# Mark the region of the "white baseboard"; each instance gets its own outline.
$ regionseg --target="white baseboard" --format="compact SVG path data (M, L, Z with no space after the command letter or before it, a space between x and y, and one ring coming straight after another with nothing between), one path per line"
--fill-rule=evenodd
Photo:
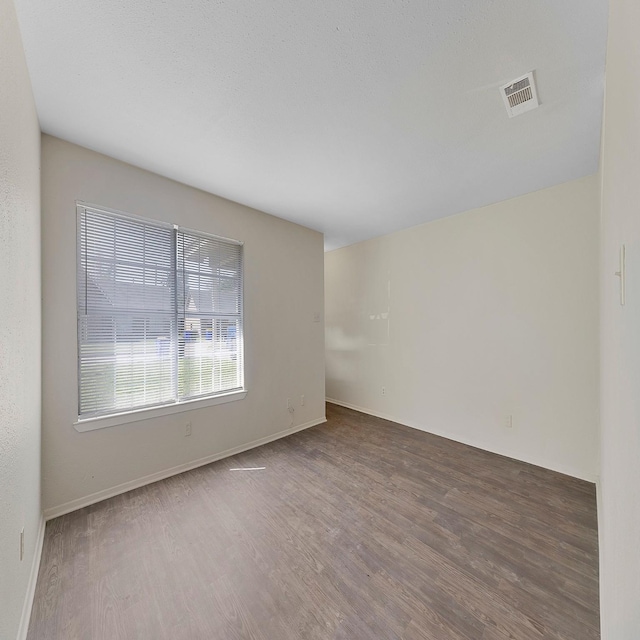
M517 460L579 479L593 483L597 480L595 474L589 474L561 464L549 464L540 460L535 457L505 449L488 446L484 443L442 430L435 430L431 428L427 428L423 425L408 422L399 418L331 398L326 398L326 402L340 406L390 421L441 437L499 455Z
M306 429L326 422L326 416L276 433L242 445L158 472L130 481L112 487L62 504L45 510L44 515L46 520L49 520L126 492L219 460L223 459L263 445Z
M601 638L607 637L607 632L604 627L607 621L604 615L607 597L605 593L609 585L604 576L604 568L606 565L606 561L604 553L606 533L604 523L603 489L601 476L599 473L596 480L597 521L598 529L599 570L599 585L600 607L600 628Z
M25 640L27 636L35 592L42 554L46 521L43 514L41 514L37 535L35 548L24 602L18 631L17 640Z
M604 526L603 495L602 479L599 473L596 477L596 508L597 518L598 538L599 560L599 565L601 572L604 565L603 549L604 551L604 535L605 537ZM603 595L602 591L603 583L602 579L600 579L600 602L603 603Z

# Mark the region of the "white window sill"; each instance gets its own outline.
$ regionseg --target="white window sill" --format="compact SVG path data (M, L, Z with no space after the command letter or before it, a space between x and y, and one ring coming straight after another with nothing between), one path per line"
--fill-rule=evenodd
M244 399L247 394L247 390L238 390L208 398L196 399L172 404L97 417L82 419L78 419L73 425L77 431L84 432L128 423L156 418L171 414L193 410Z

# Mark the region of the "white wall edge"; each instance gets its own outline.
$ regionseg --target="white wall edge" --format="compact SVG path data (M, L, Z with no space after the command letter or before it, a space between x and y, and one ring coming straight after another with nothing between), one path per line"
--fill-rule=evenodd
M158 472L130 481L112 487L62 504L45 510L44 517L47 521L126 492L161 480L222 459L227 458L285 437L306 429L326 422L326 416L318 419L307 422L248 443Z
M462 438L457 435L441 430L434 430L418 424L409 423L396 417L330 398L326 398L326 402L390 421L418 430L492 453L513 459L589 482L595 483L596 479L595 474L591 475L563 465L550 465L535 458L535 456L524 456L518 452L514 452L507 449L500 450L492 447L487 447L484 443L480 443L467 438Z
M19 628L18 629L17 640L25 640L27 636L32 610L42 554L46 521L43 513L41 514L38 529L35 549L30 572Z

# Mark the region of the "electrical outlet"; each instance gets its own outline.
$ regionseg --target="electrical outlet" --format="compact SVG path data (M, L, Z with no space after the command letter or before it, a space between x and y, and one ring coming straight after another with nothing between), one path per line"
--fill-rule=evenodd
M505 423L505 427L508 428L512 428L513 426L513 416L510 414L506 416Z
M191 422L187 422L185 425L185 437L193 435L192 434L192 424Z
M300 397L300 405L303 406L304 406L305 402L305 397L306 396L302 395Z
M23 527L20 533L19 556L20 561L23 561L24 555L24 529Z
M381 387L381 395L384 396L386 395L386 389L383 385L383 387Z

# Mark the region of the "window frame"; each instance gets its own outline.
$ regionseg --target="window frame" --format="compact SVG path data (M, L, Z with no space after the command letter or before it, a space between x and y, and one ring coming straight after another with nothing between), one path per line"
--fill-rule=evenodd
M82 201L76 199L76 279L75 283L77 350L76 354L77 370L76 392L77 396L77 418L73 425L76 430L81 432L160 417L167 415L244 399L248 393L245 385L244 350L244 242L179 225ZM240 247L239 257L240 265L239 290L238 294L240 333L238 337L237 354L241 364L239 374L239 387L191 398L180 399L178 377L174 381L175 400L148 406L128 408L123 410L115 409L109 412L91 413L80 414L81 372L81 349L79 292L82 283L80 278L82 254L81 217L88 210L155 226L173 229L172 264L172 275L174 279L173 312L175 318L179 318L180 312L177 296L177 284L179 269L177 261L178 247L178 234L183 233ZM180 339L177 323L171 337L175 354L176 367L180 357L178 350Z

